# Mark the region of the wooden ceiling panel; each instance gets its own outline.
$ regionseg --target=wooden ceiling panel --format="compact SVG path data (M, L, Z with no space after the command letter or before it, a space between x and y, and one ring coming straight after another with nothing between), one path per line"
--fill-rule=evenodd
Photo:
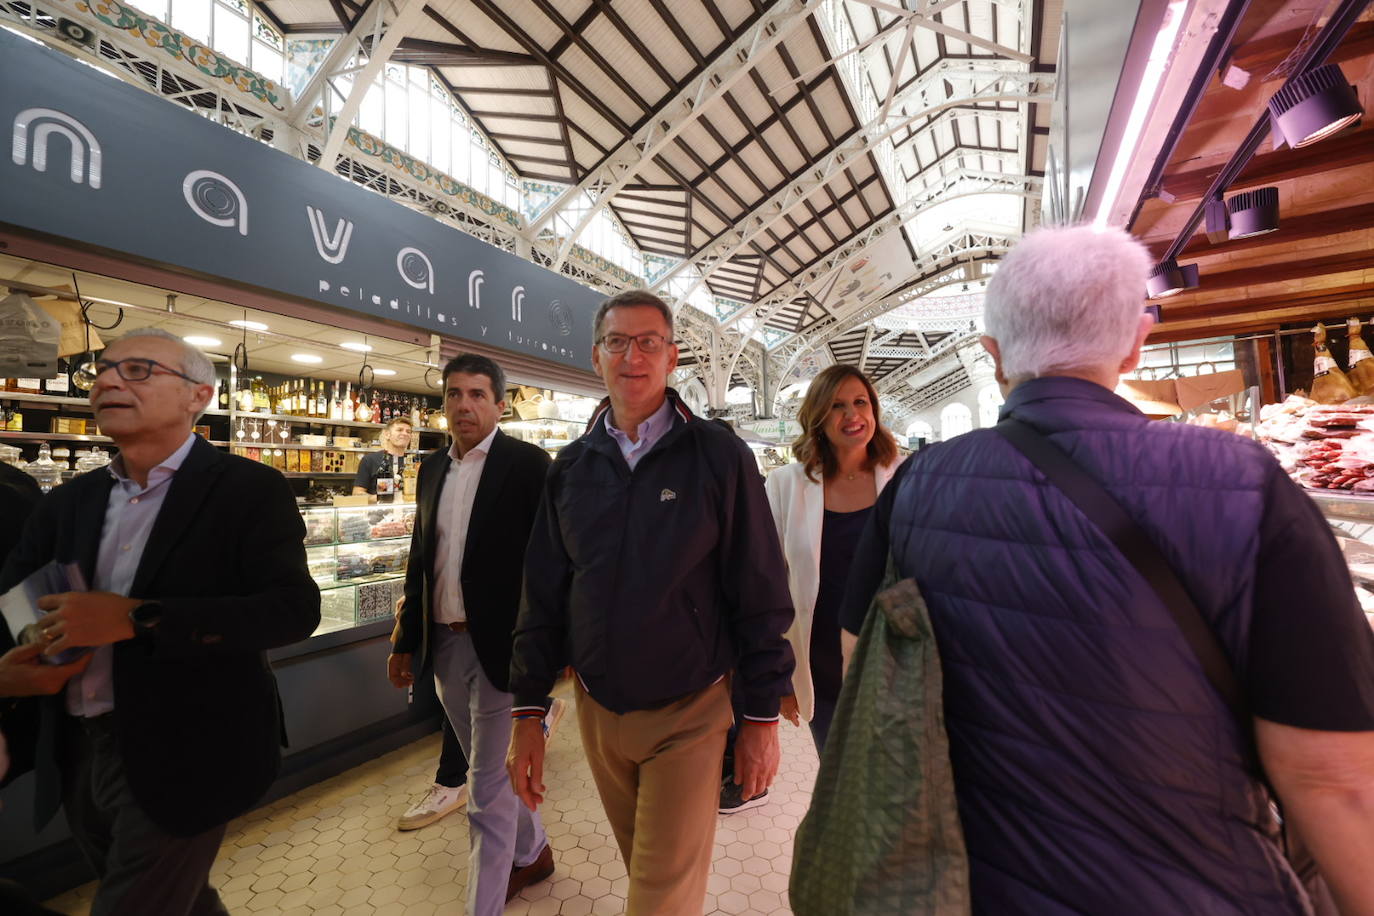
M778 169L769 153L774 151L752 141L743 148L733 161L723 164L717 171L726 177L740 196L751 203L762 199L770 190L781 186L789 180L790 174Z
M517 118L523 115L554 116L558 114L558 108L552 96L529 95L515 96L489 93L478 90L471 90L460 93L463 102L470 110L481 111L500 111Z
M592 21L581 34L610 65L629 81L642 98L656 105L672 93L673 88L692 68L692 60L670 36L663 32L661 38L643 36L654 44L651 50L638 35L629 40L618 26L603 14ZM634 45L635 41L650 54L652 66Z
M767 120L773 112L772 108L759 90L753 85L752 81L740 80L731 90L729 94L734 103L732 109L738 115L741 111L744 116L754 124L760 124ZM781 96L786 99L795 93L787 92Z
M486 49L523 53L527 50L509 34L490 16L471 0L429 0L426 6L471 39L474 46Z
M834 79L819 86L813 94L813 99L824 117L826 126L832 136L839 137L844 135L855 127L856 123L850 112L842 91Z
M488 133L501 135L520 136L533 135L548 138L555 138L559 136L559 125L553 120L538 120L517 116L501 117L483 116L479 118Z
M697 152L699 156L707 161L712 162L727 154L728 150L716 141L712 135L701 122L697 122L690 125L680 133L684 144ZM691 165L689 160L685 159L677 165L689 174L695 172L695 166Z
M546 92L549 88L545 69L537 66L446 66L439 68L439 72L451 85L502 90L523 89L536 93Z
M577 75L585 89L610 108L624 123L632 125L645 115L645 111L638 101L629 95L587 57L586 53L577 47L570 47L559 59L569 70Z
M1278 231L1248 239L1210 243L1201 224L1182 246L1179 261L1199 265L1200 287L1160 301L1164 321L1150 339L1175 340L1273 329L1283 323L1366 312L1374 291L1374 124L1354 127L1299 150L1273 149L1268 137L1223 196L1268 185L1278 188L1280 220ZM1227 61L1251 74L1249 83L1236 90L1213 79L1165 164L1158 184L1169 197L1142 201L1131 228L1159 258L1174 242L1233 152L1265 112L1265 102L1288 78L1284 64L1298 43L1316 36L1303 34L1309 22L1315 30L1311 8L1282 0L1273 0L1247 13ZM1368 9L1330 55L1367 107L1374 88L1374 11Z

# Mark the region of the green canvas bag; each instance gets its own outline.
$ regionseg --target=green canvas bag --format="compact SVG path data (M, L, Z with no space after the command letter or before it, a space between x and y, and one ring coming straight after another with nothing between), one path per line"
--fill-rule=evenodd
M789 892L792 909L797 916L953 916L970 913L968 863L958 814L942 704L942 674L928 611L914 579L896 582L890 558L888 576L868 612L843 684L823 754L810 807L795 836Z

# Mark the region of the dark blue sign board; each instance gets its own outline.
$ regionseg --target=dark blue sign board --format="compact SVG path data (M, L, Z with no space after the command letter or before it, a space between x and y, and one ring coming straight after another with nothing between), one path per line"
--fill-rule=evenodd
M80 242L154 262L418 327L582 369L590 368L591 320L601 296L593 290L224 127L7 31L0 30L0 125L6 129L10 156L0 155L0 223Z

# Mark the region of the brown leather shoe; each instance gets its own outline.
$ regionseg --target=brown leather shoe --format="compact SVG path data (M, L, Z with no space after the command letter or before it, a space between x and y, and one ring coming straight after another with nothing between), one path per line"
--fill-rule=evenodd
M554 873L554 866L551 848L546 844L535 861L525 867L513 867L509 881L506 897L507 903L518 895L520 891L526 887L547 879Z

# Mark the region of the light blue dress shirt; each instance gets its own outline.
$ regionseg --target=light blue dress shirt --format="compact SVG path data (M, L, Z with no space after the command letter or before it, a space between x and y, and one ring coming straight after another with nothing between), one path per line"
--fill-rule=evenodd
M191 434L184 443L165 460L149 471L147 487L142 487L127 475L122 457L116 457L107 469L115 481L110 493L103 524L94 578L89 584L93 591L106 591L128 596L150 534L161 509L172 479L194 444L195 434ZM66 690L66 709L72 716L92 717L111 712L115 706L112 683L113 645L96 648L88 668L68 683Z
M604 416L604 421L607 431L617 443L629 467L633 470L641 458L673 427L673 408L670 400L666 398L659 409L637 427L637 441L631 441L628 435L612 423L612 411L607 410Z

